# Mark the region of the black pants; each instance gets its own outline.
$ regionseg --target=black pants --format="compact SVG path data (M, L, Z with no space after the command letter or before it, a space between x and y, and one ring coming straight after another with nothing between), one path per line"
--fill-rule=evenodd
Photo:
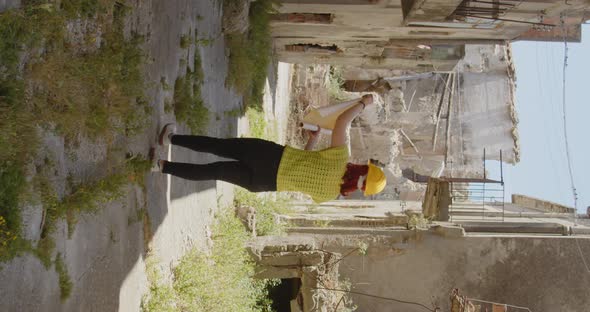
M206 164L196 164L172 162L165 162L162 172L186 179L199 181L206 180L222 180L242 187L253 192L276 191L276 180L278 169L283 152L284 146L266 140L251 138L236 138L222 139L204 136L172 135L171 144L191 149L195 151L214 154L226 158L234 159L234 161L222 161Z

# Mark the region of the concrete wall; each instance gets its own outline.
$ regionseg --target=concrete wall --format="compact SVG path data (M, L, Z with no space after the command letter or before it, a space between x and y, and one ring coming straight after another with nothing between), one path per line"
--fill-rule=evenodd
M383 241L377 244L372 243L366 256L357 255L349 256L340 263L340 277L350 279L354 291L403 300L419 302L428 306L433 299L444 311L448 311L449 294L452 288L457 287L468 297L528 307L533 311L560 311L577 312L588 311L590 304L588 293L590 285L590 273L582 262L581 253L590 263L590 239L578 237L578 242L571 238L557 237L543 238L507 237L466 237L455 239L444 238L428 234L415 241ZM424 308L357 295L352 295L353 300L359 307L358 311L371 312L402 311L406 312L425 311ZM352 247L333 249L345 255ZM366 240L376 240L373 236Z
M513 86L509 86L510 82L505 75L463 74L464 87L464 111L460 113L459 118L463 131L463 153L469 158L476 159L477 165L481 165L481 158L484 147L487 151L486 159L492 159L499 160L499 151L502 150L504 162L515 164L519 160L518 138L516 130L517 121L513 118L514 104L512 97Z
M590 6L587 0L571 0L566 3L558 0L535 0L517 3L503 2L496 3L483 1L466 5L460 0L341 0L337 1L323 0L282 0L278 12L272 20L272 33L276 55L284 63L346 65L374 69L384 68L420 72L453 70L462 55L464 46L478 44L497 44L513 40L559 41L564 39L579 42L581 38L580 23L584 21L584 13ZM510 145L505 142L484 142L471 147L479 149L483 144L498 149ZM562 12L567 12L567 17L562 20ZM513 162L518 160L518 156L508 160Z
M523 207L545 212L568 213L574 213L576 209L548 201L530 197L525 195L513 194L512 197L512 203Z
M353 40L370 41L383 41L405 39L463 39L467 40L486 39L491 40L495 39L512 40L518 38L522 33L529 32L533 25L516 21L535 23L544 22L550 25L560 25L560 12L568 10L567 24L579 24L584 8L588 8L588 2L584 0L571 0L566 4L558 0L549 1L545 0L527 1L512 7L496 18L503 20L455 16L451 16L461 1L457 0L418 0L414 1L384 0L333 1L327 0L282 0L278 11L283 14L332 14L331 23L321 24L315 21L303 22L286 18L275 22L272 29L273 36L281 41L281 45L292 43L304 43L311 39L334 43ZM533 34L529 33L525 38L549 39L548 36L537 35L538 31ZM559 38L564 38L560 31L552 34ZM403 9L402 3L409 3Z
M438 73L427 78L404 81L391 81L391 90L380 93L381 100L376 107L367 109L360 117L360 132L355 126L351 131L351 155L359 160L374 158L386 164L391 174L392 181L401 175L401 170L409 168L422 175L430 176L441 169L441 163L449 156L444 176L463 177L483 177L482 155L485 147L487 159L499 159L500 149L505 163L517 163L519 158L519 142L516 128L518 121L515 110L514 93L514 72L509 45L467 45L465 58L458 63L457 70L458 74L457 89L453 94L452 107L447 103L451 81L446 89L444 101L440 101L447 81L446 75ZM344 68L343 75L348 80L374 81L379 78L386 78L403 76L399 71L382 69L372 70L349 66ZM432 149L437 116L441 116L437 129L436 148ZM408 189L409 185L404 185L400 189ZM447 128L448 119L451 123ZM447 129L450 134L447 139Z

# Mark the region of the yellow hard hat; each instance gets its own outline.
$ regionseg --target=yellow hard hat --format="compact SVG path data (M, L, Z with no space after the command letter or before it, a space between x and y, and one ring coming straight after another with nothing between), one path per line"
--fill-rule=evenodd
M367 196L376 194L380 192L385 188L386 184L386 179L385 175L381 169L371 163L368 163L368 173L366 179L364 195Z

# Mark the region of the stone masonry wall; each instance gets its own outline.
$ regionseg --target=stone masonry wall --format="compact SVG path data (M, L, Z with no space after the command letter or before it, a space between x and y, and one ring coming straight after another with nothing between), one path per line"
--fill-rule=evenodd
M523 207L537 210L545 212L566 213L574 213L575 209L570 207L555 203L535 198L523 195L517 194L512 194L512 203Z

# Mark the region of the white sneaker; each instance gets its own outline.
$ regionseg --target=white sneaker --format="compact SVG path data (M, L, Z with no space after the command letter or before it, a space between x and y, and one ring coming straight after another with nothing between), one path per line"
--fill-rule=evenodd
M156 155L156 149L155 147L151 147L148 154L151 165L150 171L153 172L161 172L159 155Z
M167 123L162 129L160 133L158 143L162 146L167 146L171 144L170 137L176 133L176 125L173 123Z
M162 170L160 166L160 159L158 159L153 162L152 163L151 170L149 171L156 173L162 172Z

